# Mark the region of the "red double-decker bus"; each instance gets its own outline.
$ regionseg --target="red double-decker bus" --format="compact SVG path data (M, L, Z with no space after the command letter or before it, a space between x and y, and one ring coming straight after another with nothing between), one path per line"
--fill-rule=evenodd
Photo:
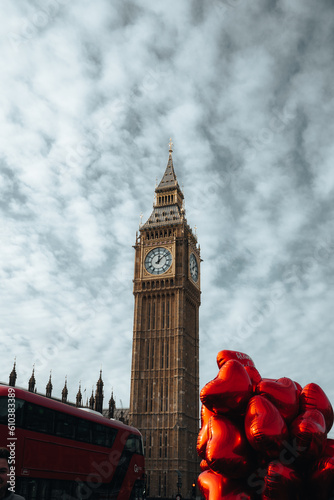
M96 412L86 411L22 389L0 385L0 446L4 446L11 450L12 465L15 469L16 480L15 492L24 496L28 500L81 500L140 499L144 497L145 477L142 437L139 431L118 421L106 418Z

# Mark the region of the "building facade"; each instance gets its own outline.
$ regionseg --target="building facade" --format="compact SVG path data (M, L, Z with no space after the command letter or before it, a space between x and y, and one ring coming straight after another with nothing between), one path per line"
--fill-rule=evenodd
M56 397L52 396L53 387L51 375L51 371L46 388L45 396L55 400L73 406L92 409L100 413L105 417L110 419L112 418L121 421L127 425L129 422L129 409L117 408L114 400L113 391L111 393L111 397L109 401L108 408L103 409L104 393L104 383L102 379L102 370L100 370L100 376L96 384L95 397L93 388L90 398L86 397L85 402L81 390L81 381L79 384L79 388L76 397L76 402L73 403L68 400L67 375L65 378L65 384L61 393L61 399ZM44 394L37 392L35 374L35 369L33 366L32 374L28 382L28 391L44 396ZM16 359L14 362L13 368L9 376L9 381L8 385L12 387L16 386L17 375L16 370ZM87 392L84 389L84 394Z
M179 492L185 499L192 496L192 485L196 481L199 471L196 443L199 427L199 317L200 295L200 249L196 236L187 224L184 207L184 197L177 180L173 166L172 147L170 142L168 163L161 181L155 190L155 199L151 216L141 227L136 239L134 281L134 320L129 421L143 433L147 476L147 497L174 497Z

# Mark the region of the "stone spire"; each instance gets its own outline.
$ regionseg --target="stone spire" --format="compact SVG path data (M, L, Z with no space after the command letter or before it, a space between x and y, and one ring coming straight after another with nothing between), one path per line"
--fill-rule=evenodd
M113 391L112 390L110 401L109 399L109 404L108 417L110 418L114 418L116 405L115 402L113 395Z
M82 399L81 386L81 382L79 382L79 388L78 392L76 396L76 405L77 407L81 407L82 405Z
M16 379L17 379L16 366L16 359L15 357L13 368L9 376L9 386L15 387Z
M35 392L35 388L36 382L34 374L34 365L33 368L32 374L29 380L28 387L28 391L31 392Z
M46 386L46 397L52 398L51 397L53 386L51 380L52 371L50 371L49 381L48 382Z
M164 174L160 182L156 188L155 192L158 193L159 191L178 187L180 190L174 169L173 164L172 154L173 150L172 148L173 144L171 139L170 138L169 147L169 156L167 166Z
M65 382L64 387L62 391L62 401L63 403L67 403L68 392L67 385L67 376L65 376Z
M92 392L91 396L89 400L89 407L90 409L94 409L94 405L95 401L94 396L94 390L92 387Z
M150 217L144 224L140 226L140 231L158 228L159 226L172 225L177 225L184 221L185 210L184 209L184 196L179 184L173 167L172 148L173 144L170 139L169 148L169 156L166 169L160 182L155 189L155 196L154 200L153 211Z
M103 404L103 396L104 398L103 392L103 388L104 384L102 380L102 370L100 370L100 376L97 382L96 387L95 400L95 404L94 409L102 414Z

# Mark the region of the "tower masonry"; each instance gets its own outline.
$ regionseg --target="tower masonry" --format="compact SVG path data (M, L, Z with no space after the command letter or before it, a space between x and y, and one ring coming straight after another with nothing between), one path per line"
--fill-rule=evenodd
M170 141L168 163L162 179L156 188L153 210L148 220L140 226L135 245L134 294L134 319L129 422L142 432L144 440L147 477L147 496L175 497L178 492L186 498L191 498L192 486L199 472L196 444L199 427L199 322L200 290L200 249L196 237L185 219L184 196L179 186L173 165L172 145Z

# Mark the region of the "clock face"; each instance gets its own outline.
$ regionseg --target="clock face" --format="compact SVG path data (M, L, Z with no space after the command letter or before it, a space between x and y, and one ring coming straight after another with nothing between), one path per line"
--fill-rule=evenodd
M194 254L192 253L191 252L189 260L190 274L194 282L197 282L198 280L198 266L196 258Z
M145 259L145 267L147 271L151 274L159 275L164 273L170 268L172 261L172 255L168 249L162 247L158 247L151 250L147 255Z

